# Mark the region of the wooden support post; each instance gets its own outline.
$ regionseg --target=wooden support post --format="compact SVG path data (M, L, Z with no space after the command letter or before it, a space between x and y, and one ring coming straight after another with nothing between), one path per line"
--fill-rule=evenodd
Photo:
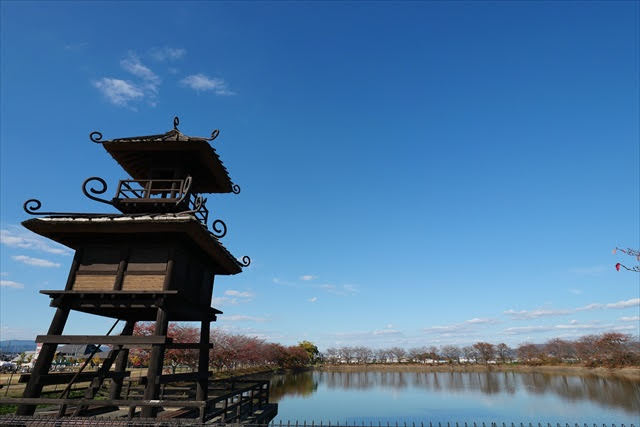
M127 366L129 352L129 348L122 348L119 352L116 359L114 371L120 373L125 371ZM120 399L120 396L123 384L124 377L116 377L111 380L110 395L110 399L115 400ZM136 321L128 320L126 323L121 335L132 335Z
M40 396L43 386L40 382L40 376L47 374L53 360L57 348L57 344L43 344L37 360L35 364L29 381L23 393L23 398L36 398ZM69 314L69 309L65 307L57 309L48 331L48 335L60 335L63 331L65 325ZM19 405L15 415L33 415L36 409L36 405Z
M157 380L162 373L165 349L165 344L155 344L152 348L147 375L147 382L144 393L144 400L157 400L159 393L159 385ZM157 312L154 335L157 336L166 336L168 327L168 314L163 305L157 308ZM153 418L157 413L157 407L144 406L141 411L142 418Z
M199 359L198 372L199 374L197 386L196 399L204 401L208 399L208 375L209 349L210 327L209 320L206 319L201 322L200 340Z

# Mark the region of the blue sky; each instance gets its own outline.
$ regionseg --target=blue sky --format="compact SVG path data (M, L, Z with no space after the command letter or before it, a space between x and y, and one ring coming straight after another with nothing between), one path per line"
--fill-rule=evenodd
M287 344L308 338L323 347L364 343L373 347L463 344L484 340L513 344L613 330L639 334L640 275L613 269L615 263L637 264L634 259L610 252L615 246L640 248L639 9L638 2L442 2L374 3L38 2L1 2L1 245L0 339L29 338L46 331L53 311L40 289L63 289L72 254L26 232L18 224L28 217L21 204L30 197L41 198L44 210L105 212L105 207L85 198L79 189L84 178L99 174L113 186L127 174L87 135L97 129L107 138L166 132L178 114L184 134L205 136L218 127L222 134L213 143L243 193L209 196L208 208L230 228L223 242L236 256L250 255L254 262L242 275L217 278L214 293L216 306L225 312L214 326ZM66 333L105 333L111 321L74 313Z

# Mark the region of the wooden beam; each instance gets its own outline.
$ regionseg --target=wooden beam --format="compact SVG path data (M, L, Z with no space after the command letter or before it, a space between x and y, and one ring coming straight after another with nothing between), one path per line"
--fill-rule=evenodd
M46 398L0 398L0 405L14 405L18 404L23 405L58 405L62 404L75 405L110 406L123 406L146 407L204 407L208 401L170 400L105 400L83 399L68 399Z
M197 381L200 377L200 372L187 372L189 373L167 374L157 377L156 382L158 384L166 384L174 382L189 381ZM140 383L145 384L147 383L147 377L140 377ZM208 377L213 375L212 371L207 372Z
M40 375L38 382L42 385L67 384L74 377L75 373L71 372L72 373L56 373ZM83 372L78 375L75 382L83 382L90 381L98 375L98 371L94 371L90 372ZM109 372L104 376L107 378L122 378L130 376L130 372ZM27 383L31 377L31 374L22 374L19 379L18 383Z
M145 336L113 336L91 335L38 335L35 341L39 343L52 344L88 344L131 345L160 345L172 342L172 338L169 338L163 335Z

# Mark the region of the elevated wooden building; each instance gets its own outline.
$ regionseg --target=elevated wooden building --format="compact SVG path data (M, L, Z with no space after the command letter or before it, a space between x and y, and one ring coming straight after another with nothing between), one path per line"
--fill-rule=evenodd
M239 193L239 187L232 182L227 171L210 142L219 135L217 130L208 138L186 136L178 130L179 121L175 117L173 129L163 134L103 140L100 132L90 134L91 140L101 145L132 178L119 181L114 198L101 198L108 188L103 178L93 177L83 182L83 192L89 199L114 206L121 214L93 214L40 212L41 203L34 198L24 203L25 211L35 215L47 215L22 222L27 229L73 249L75 254L64 289L40 291L49 296L56 311L47 334L36 337L42 346L17 411L17 415L32 415L41 399L43 385L59 383L68 384L81 379L92 381L82 401L71 413L85 416L89 410L88 400L93 399L100 388L109 385L109 399L98 401L115 408L125 406L130 408L129 417L136 415L136 408L141 408L140 417L153 417L166 406L196 408L200 419L215 415L221 401L208 398L210 389L208 365L210 325L221 312L211 307L215 275L237 275L250 261L248 257L238 260L219 241L227 232L225 222L216 219L208 229L209 213L203 193ZM58 344L106 344L113 348L98 371L66 376L49 372ZM71 309L126 322L120 336L64 335L63 331ZM127 364L129 348L151 348L148 373L140 382L145 388L140 400L122 399L123 384L128 375ZM199 350L198 371L193 373L162 375L164 352L172 348ZM198 321L201 327L200 341L195 343L175 343L167 335L169 321ZM194 383L196 397L188 402L159 400L160 385L178 381ZM133 336L134 324L140 321L155 321L155 333L151 336ZM251 392L251 409L267 403L263 384ZM58 416L67 415L70 401L62 392ZM222 422L230 402L225 400Z

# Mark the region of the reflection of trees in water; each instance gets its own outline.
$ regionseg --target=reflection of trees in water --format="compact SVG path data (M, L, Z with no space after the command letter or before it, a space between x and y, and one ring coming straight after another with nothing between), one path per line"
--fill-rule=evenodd
M271 383L271 399L275 402L285 395L306 396L313 393L319 384L325 384L328 389L353 390L363 390L377 388L399 390L411 387L436 392L442 391L454 393L479 392L488 395L503 393L514 395L517 391L540 395L551 393L563 399L574 402L585 400L609 407L620 408L632 412L640 412L640 383L621 379L613 379L594 376L571 376L542 373L496 372L463 372L359 371L342 372L338 371L307 371L300 373L274 376Z
M276 375L272 376L270 382L270 401L275 404L285 396L301 396L303 397L312 395L317 390L318 382L313 371L301 371L303 372L298 372Z

